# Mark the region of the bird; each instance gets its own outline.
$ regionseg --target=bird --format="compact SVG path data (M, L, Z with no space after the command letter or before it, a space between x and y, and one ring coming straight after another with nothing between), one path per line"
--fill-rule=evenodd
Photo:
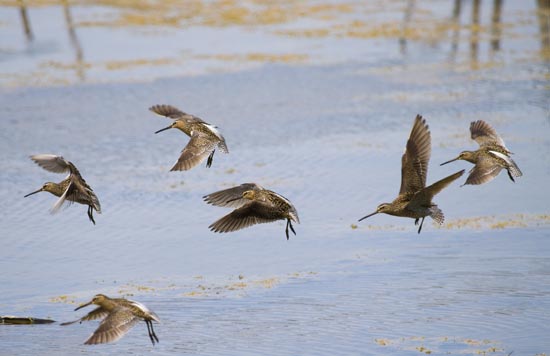
M191 139L182 151L178 160L170 171L182 171L189 170L202 162L208 156L206 167L211 167L216 147L226 154L229 152L224 138L216 126L207 123L198 117L181 111L173 106L167 105L155 105L148 109L159 115L173 119L174 121L171 125L155 132L156 134L172 128L176 128L188 135Z
M101 205L96 195L90 186L86 182L74 164L61 156L50 154L39 154L30 156L34 162L46 170L51 172L58 173L68 172L67 177L62 181L58 183L51 182L47 182L39 189L24 196L25 197L44 191L51 193L59 198L50 210L52 214L57 213L66 201L70 204L74 202L88 206L87 214L91 222L95 225L95 221L93 215L93 209L101 214Z
M514 177L518 177L522 176L522 172L514 161L510 156L512 153L506 147L503 140L492 126L482 120L471 122L470 127L471 138L478 143L479 149L475 151L463 151L455 158L441 164L441 166L457 160L464 160L473 163L474 167L470 170L467 180L462 186L467 185L480 185L491 181L499 174L502 169L506 169L510 179L515 182Z
M438 181L430 186L426 187L426 180L429 161L431 153L431 137L428 125L421 115L417 115L414 121L413 126L402 157L401 184L399 195L390 203L383 203L378 206L376 211L361 218L360 221L379 213L383 213L395 216L414 218L416 226L422 218L418 231L420 233L426 216L430 216L434 221L440 224L444 223L444 215L437 205L432 202L433 197L464 173L464 169Z
M215 206L229 207L236 208L232 212L221 218L209 226L211 231L222 233L230 232L242 229L256 224L265 223L269 223L278 220L287 220L285 232L287 240L289 239L289 228L296 235L292 222L299 223L299 217L296 209L288 199L277 193L266 189L255 183L245 183L238 186L212 193L203 197L204 201Z
M62 323L63 326L79 322L94 320L103 318L99 326L93 333L83 344L90 345L115 342L121 338L136 324L141 320L146 323L149 337L154 346L159 340L153 329L153 321L161 323L159 317L144 305L138 302L122 298L110 298L102 294L96 294L91 301L81 305L74 310L76 311L92 304L99 306L81 318L73 321Z

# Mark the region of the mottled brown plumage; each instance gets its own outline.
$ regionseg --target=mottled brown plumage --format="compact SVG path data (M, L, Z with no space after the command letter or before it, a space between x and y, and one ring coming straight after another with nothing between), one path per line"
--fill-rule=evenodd
M153 328L153 321L161 322L157 315L142 304L138 302L121 298L110 298L102 294L97 294L91 301L76 308L75 311L92 304L98 305L98 307L90 312L85 316L74 321L62 323L61 325L69 325L74 323L99 319L103 319L99 326L89 338L84 343L89 345L114 342L121 338L136 324L141 320L145 321L150 339L152 343L159 342Z
M427 171L431 153L431 138L428 126L423 118L418 114L415 119L411 133L407 142L405 151L402 157L401 185L398 197L392 203L383 203L378 206L376 211L360 219L360 221L378 213L383 213L396 216L414 218L415 220L415 225L422 219L418 231L420 234L425 217L429 216L438 223L442 224L444 220L444 214L432 200L434 196L464 173L464 170L449 176L427 187L426 186Z
M471 138L478 143L479 149L475 151L464 151L460 153L458 157L441 164L442 165L458 160L464 160L476 165L470 170L469 175L464 185L468 184L475 185L486 183L492 180L499 174L502 169L506 169L510 179L515 182L514 177L518 177L522 176L522 172L510 156L512 153L506 147L503 140L489 124L482 120L471 122L470 126Z
M285 233L288 241L289 237L289 227L294 234L296 234L292 225L292 221L299 223L298 215L296 210L289 200L279 194L264 188L254 183L245 183L238 186L220 191L204 196L204 200L208 203L216 206L231 207L236 208L234 211L218 220L208 227L215 232L229 232L239 230L256 224L272 222L278 220L287 220Z
M202 162L208 156L207 167L211 166L216 146L224 153L228 153L228 149L224 138L215 126L208 124L196 116L185 113L174 107L167 105L155 105L148 110L160 115L173 119L174 121L171 125L155 132L158 133L173 128L177 128L192 138L183 150L176 164L172 167L171 171L176 171L189 170Z
M68 172L68 176L64 180L59 183L47 182L39 189L24 196L26 197L44 191L49 192L59 198L50 211L54 213L58 212L61 207L66 202L70 203L75 202L88 206L88 216L91 222L95 224L93 216L93 209L101 214L101 207L98 199L90 186L86 182L76 167L72 162L65 160L62 156L58 156L50 154L39 154L30 157L33 161L46 170L56 173Z

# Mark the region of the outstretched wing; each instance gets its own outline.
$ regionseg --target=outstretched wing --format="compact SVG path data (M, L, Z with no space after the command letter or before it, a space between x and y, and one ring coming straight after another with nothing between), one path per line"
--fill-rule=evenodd
M197 131L193 133L189 142L183 150L176 164L172 167L171 171L177 171L188 170L201 163L204 159L210 155L216 146L216 142L214 142L201 132Z
M33 155L29 157L37 164L46 170L56 173L70 172L72 164L61 156L50 154L39 154L37 155Z
M209 226L210 229L215 232L230 232L242 229L256 224L267 223L275 221L285 217L274 214L273 206L266 202L256 201L252 201L218 220Z
M105 317L109 314L107 310L106 310L102 307L97 307L97 308L93 310L83 317L73 321L61 323L62 326L69 325L78 322L89 321L99 319L101 319Z
M481 157L477 162L475 166L470 170L469 175L464 185L478 185L483 184L489 182L495 178L499 174L503 167L490 158L485 157Z
M464 174L465 170L460 170L462 171L457 172L438 181L423 189L413 196L410 203L408 203L412 206L419 205L425 205L430 203L433 197L450 184Z
M495 145L505 147L504 141L497 133L489 124L482 120L477 120L479 121L471 122L470 126L471 138L477 142L480 147L491 146Z
M429 160L431 153L431 138L428 126L422 116L417 115L415 119L411 133L406 145L405 151L402 157L402 174L401 185L399 195L408 192L412 193L420 190L425 187Z
M101 323L99 327L94 332L85 342L86 345L95 344L108 343L116 341L123 337L140 319L134 315L130 309L122 307L119 307L111 312Z
M173 119L177 119L187 114L178 109L172 106L168 105L155 105L151 107L150 106L149 110L159 115L167 117Z
M203 197L204 201L210 204L217 206L237 208L242 206L251 201L242 198L243 192L250 190L257 190L255 191L263 190L263 188L255 183L245 183L238 186L215 192L210 194Z

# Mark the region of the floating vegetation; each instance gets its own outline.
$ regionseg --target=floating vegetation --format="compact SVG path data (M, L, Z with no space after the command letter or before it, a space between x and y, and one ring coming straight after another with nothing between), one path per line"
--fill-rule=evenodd
M7 316L0 316L0 324L13 325L39 324L48 324L56 322L54 321L56 320L47 319L43 319L31 317L27 317Z
M465 228L476 229L495 229L518 228L523 228L535 226L545 226L550 225L550 214L510 214L512 215L492 216L484 216L467 218L455 219L446 221L442 228L451 229L461 229Z
M425 354L434 354L461 355L465 354L474 355L489 355L493 354L506 355L510 353L504 353L504 350L499 346L499 342L488 340L480 340L468 338L438 337L431 337L431 338L416 336L392 339L382 338L374 339L374 342L380 346L402 351L414 351ZM450 348L455 351L449 351Z
M59 295L61 296L51 297L49 300L49 302L54 303L60 303L73 304L77 304L76 299L77 298L73 296L63 295Z

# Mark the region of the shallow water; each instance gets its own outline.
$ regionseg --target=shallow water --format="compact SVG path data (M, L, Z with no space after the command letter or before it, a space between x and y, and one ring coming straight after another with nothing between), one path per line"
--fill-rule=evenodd
M135 298L155 311L163 321L155 327L161 343L152 348L141 324L118 343L93 347L80 345L98 324L0 326L0 345L7 354L49 354L54 355L134 353L217 355L456 354L532 355L550 353L550 222L548 178L550 140L548 42L535 2L504 2L501 25L491 27L492 1L480 4L480 26L473 26L472 3L463 2L457 27L444 27L451 17L453 4L413 2L412 23L421 23L419 33L404 29L402 41L391 29L402 28L408 3L343 3L329 9L330 18L309 8L313 15L269 24L222 22L236 19L222 12L213 24L199 16L185 20L176 6L180 26L84 25L93 15L100 19L127 18L128 8L81 3L71 7L85 60L90 62L84 78L45 62L74 55L67 41L61 6L29 7L36 40L26 44L12 7L0 7L2 45L0 112L0 219L2 246L0 261L0 313L71 320L85 313L71 310L97 293ZM465 176L434 198L447 217L441 228L427 220L419 236L412 220L378 215L358 224L357 219L395 197L400 179L400 159L415 113L424 114L432 132L432 155L428 183L471 165L463 161L441 167L439 163L475 146L468 133L469 122L480 119L490 122L503 137L524 175L512 183L504 173L487 185L460 187ZM298 234L286 242L283 222L261 225L230 234L212 234L206 226L230 211L203 203L202 195L251 180L287 196L297 208L302 223L294 225ZM200 166L188 172L168 172L188 139L180 132L153 133L170 122L147 111L155 103L171 103L218 126L227 139L230 155L217 152L211 169ZM44 171L27 158L33 153L58 153L75 163L102 203L103 214L96 214L96 227L87 221L84 206L74 205L53 216L47 212L56 199L45 192L23 199L24 195L61 176ZM151 62L150 54L162 51L194 54L188 63ZM142 65L107 68L97 64L124 58L148 58ZM125 40L140 46L138 54L116 45ZM308 55L304 61L281 60L283 54ZM317 26L331 29L327 34L310 35ZM493 28L502 28L497 50ZM214 46L226 37L232 48ZM39 24L51 30L38 32ZM192 33L195 42L184 41Z

